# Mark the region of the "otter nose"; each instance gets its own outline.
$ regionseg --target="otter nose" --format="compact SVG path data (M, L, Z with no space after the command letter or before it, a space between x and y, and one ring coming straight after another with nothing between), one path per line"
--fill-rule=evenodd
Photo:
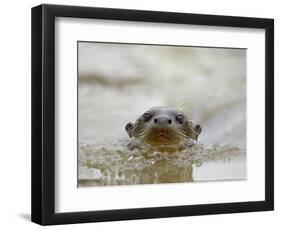
M168 116L162 115L160 116L158 116L154 118L154 123L160 125L168 125L172 123L172 119Z

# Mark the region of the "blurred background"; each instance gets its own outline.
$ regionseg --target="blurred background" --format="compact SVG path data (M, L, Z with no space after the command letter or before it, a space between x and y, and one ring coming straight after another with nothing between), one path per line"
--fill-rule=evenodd
M99 43L90 42L78 42L79 99L79 143L93 144L128 137L124 128L127 122L134 121L149 108L155 106L171 106L184 111L188 118L201 125L203 129L198 141L204 144L225 143L245 145L246 141L246 49L240 49L164 46L129 44Z

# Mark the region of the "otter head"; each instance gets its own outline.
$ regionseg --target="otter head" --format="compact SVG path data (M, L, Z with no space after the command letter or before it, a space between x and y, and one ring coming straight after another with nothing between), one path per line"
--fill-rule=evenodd
M172 108L159 106L160 107L154 107L150 109L143 114L137 119L135 123L129 122L125 128L131 140L129 144L130 149L138 148L142 148L143 146L147 146L155 148L160 151L165 151L168 149L182 150L183 149L191 146L197 141L198 137L201 132L201 125L195 125L194 127L192 123L182 112Z

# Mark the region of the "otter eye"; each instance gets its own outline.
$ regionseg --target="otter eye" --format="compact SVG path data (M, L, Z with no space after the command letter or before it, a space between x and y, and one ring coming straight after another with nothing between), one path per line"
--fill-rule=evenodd
M182 124L184 119L183 115L178 115L177 114L176 119L180 124Z
M145 122L149 121L152 117L153 116L149 113L146 113L143 115Z

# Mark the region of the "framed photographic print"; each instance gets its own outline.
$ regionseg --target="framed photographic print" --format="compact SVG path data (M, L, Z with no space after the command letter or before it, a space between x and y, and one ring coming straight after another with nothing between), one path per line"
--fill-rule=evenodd
M42 225L169 217L259 211L273 210L274 202L274 21L270 19L116 9L50 5L40 5L32 9L32 221Z

